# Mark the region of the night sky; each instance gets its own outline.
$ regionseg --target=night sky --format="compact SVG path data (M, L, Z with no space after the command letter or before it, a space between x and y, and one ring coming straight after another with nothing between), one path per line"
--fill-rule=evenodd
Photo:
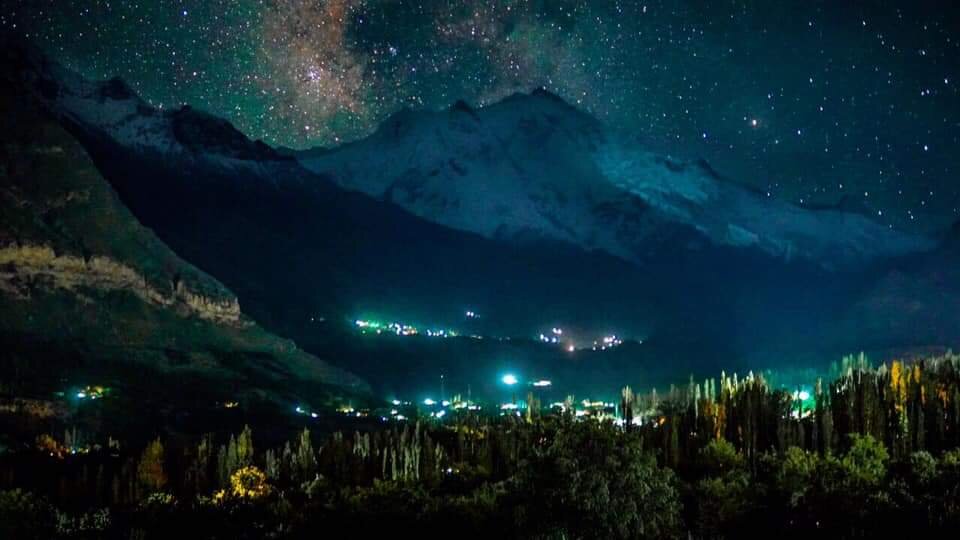
M699 2L509 1L413 2L394 0L261 0L113 1L24 0L4 3L0 24L26 34L57 60L91 78L122 77L154 105L168 108L187 103L225 117L250 136L288 147L330 146L364 136L399 108L441 109L460 99L482 106L514 93L544 86L654 150L682 159L704 157L722 174L754 186L770 196L805 205L845 204L895 228L928 232L941 230L960 217L960 13L922 2Z

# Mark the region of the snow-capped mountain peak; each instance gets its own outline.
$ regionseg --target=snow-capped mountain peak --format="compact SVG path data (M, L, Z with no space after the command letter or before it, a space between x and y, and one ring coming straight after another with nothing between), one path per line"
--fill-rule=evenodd
M932 248L928 239L894 231L857 213L834 210L813 210L779 201L720 177L705 161L683 163L647 151L607 133L599 122L549 93L539 91L529 95L517 94L489 107L473 109L460 103L445 112L401 112L391 117L369 138L321 153L305 152L298 155L303 166L331 177L341 186L390 201L425 219L492 238L543 238L573 243L589 250L601 249L634 262L643 262L658 251L650 248L688 228L716 245L758 249L780 258L809 260L827 267L840 267Z

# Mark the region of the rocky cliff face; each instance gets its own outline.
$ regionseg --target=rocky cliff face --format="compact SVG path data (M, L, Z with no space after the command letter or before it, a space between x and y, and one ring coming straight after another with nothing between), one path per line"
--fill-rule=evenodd
M40 245L0 246L0 289L20 300L29 300L31 290L41 287L52 289L60 289L70 293L81 295L85 289L92 289L102 292L121 291L131 293L141 300L159 307L173 309L185 316L193 316L220 324L240 326L251 323L242 319L239 304L236 298L212 298L193 292L182 282L178 282L168 291L157 289L141 274L131 267L104 256L97 255L86 258L68 255L57 255L51 247Z

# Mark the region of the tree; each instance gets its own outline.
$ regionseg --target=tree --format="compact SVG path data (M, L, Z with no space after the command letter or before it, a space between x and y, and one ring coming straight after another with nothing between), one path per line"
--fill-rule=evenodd
M143 453L137 467L137 476L141 489L147 494L160 491L167 485L167 478L164 468L164 448L159 438L158 438L148 444Z
M889 456L883 445L870 435L851 434L849 438L849 450L839 458L832 455L825 456L820 462L816 476L815 490L809 498L810 512L821 524L821 530L837 536L870 535L870 531L882 530L883 517L892 512L892 503L885 484Z
M786 498L790 506L795 508L801 505L803 498L812 485L812 480L817 471L819 460L817 455L797 447L793 446L786 450L780 460L775 479L775 486Z
M30 493L17 489L5 491L0 491L0 538L5 538L23 540L44 540L55 537L55 510L42 499Z
M231 496L241 499L254 500L259 499L269 494L271 490L270 486L267 482L267 478L265 474L255 466L247 466L237 470L231 476Z
M309 429L304 428L299 437L299 443L294 458L296 477L301 482L312 480L315 476L317 472L317 459L312 444Z
M736 531L744 525L745 518L752 508L752 498L750 493L751 479L744 470L735 470L723 474L702 479L695 486L696 504L696 529L701 536L707 538L723 537L727 535L736 536Z
M744 465L744 458L729 441L722 439L710 441L700 452L700 463L708 475L719 475L736 470L741 469Z
M253 447L252 431L249 425L245 425L236 441L236 467L239 469L253 464L254 446Z
M208 492L210 488L208 476L214 445L213 447L212 435L203 435L189 466L186 472L186 483L192 488L195 493L201 493Z
M517 522L522 532L574 538L651 538L670 537L678 531L680 507L679 497L671 471L657 467L654 457L643 452L640 436L622 432L609 423L565 421L551 433L547 434L552 440L544 447L535 449L529 458L520 468L513 482Z
M886 474L889 455L885 447L878 441L870 435L851 434L850 439L850 448L841 460L847 480L859 486L868 488L877 486L884 478Z
M720 537L736 531L753 507L753 499L751 491L751 478L745 468L745 459L728 440L717 439L709 442L699 453L700 466L706 477L697 482L695 487L696 503L696 529L704 537Z

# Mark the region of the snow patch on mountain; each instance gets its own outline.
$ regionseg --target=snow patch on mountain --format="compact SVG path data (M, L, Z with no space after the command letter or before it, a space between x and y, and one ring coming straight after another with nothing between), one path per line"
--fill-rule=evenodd
M688 223L716 243L737 246L756 246L771 254L789 259L796 257L818 261L829 266L842 266L929 249L934 245L927 239L893 230L856 213L822 209L808 209L773 198L721 178L704 163L677 163L643 150L610 144L594 155L606 180L628 193L637 196L674 219Z

